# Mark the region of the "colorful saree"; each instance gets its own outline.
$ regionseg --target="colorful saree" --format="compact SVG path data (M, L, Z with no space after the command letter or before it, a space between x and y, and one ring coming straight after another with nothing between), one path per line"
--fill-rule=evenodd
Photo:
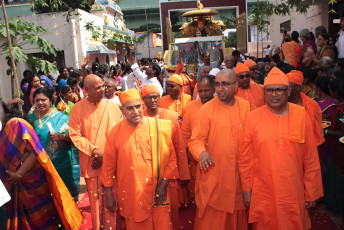
M57 105L57 110L69 116L72 108L74 105L74 103L70 101L68 101L68 104L61 100Z
M82 218L80 211L54 167L34 130L29 123L22 119L14 118L9 121L0 133L0 177L11 196L11 201L5 205L7 220L7 230L36 229L56 229L58 227L58 216L60 216L61 221L65 229L79 229L81 224ZM6 170L14 172L20 168L22 158L25 153L25 146L28 144L33 149L37 160L36 164L19 180L21 181L14 184L8 183Z
M69 117L61 112L54 111L38 119L34 113L28 115L31 121L32 121L36 132L46 151L57 171L67 187L73 197L77 200L78 192L78 188L79 184L75 183L75 179L70 175L73 175L72 158L72 143L64 141L52 142L49 137L49 129L46 123L50 122L55 132L61 134L69 134ZM80 178L77 178L78 181Z

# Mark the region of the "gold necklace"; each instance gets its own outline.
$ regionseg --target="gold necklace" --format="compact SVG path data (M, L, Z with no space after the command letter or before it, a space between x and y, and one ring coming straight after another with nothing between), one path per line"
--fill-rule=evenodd
M51 110L49 109L48 113L50 114L49 115L46 120L42 123L41 122L40 110L39 113L39 120L38 118L39 124L39 129L43 128L43 126L47 121L48 123L48 121L51 117L52 113L50 112L49 111Z

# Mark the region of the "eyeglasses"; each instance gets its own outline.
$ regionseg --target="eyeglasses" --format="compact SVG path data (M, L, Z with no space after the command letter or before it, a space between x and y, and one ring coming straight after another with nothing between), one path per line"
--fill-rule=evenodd
M166 84L166 87L171 88L173 88L177 86L178 85L170 84Z
M135 108L136 109L140 109L142 105L141 103L139 104L138 104L131 106L127 106L126 108L127 110L132 112L134 109Z
M282 95L288 88L288 87L286 88L270 88L264 89L265 96L266 95L272 95L274 91L276 94L277 95Z
M223 82L215 82L215 87L221 87L219 86L228 87L233 84L237 82L238 81L231 82L225 81L221 81Z
M241 79L247 78L250 78L250 74L246 74L244 75L239 75L237 76Z

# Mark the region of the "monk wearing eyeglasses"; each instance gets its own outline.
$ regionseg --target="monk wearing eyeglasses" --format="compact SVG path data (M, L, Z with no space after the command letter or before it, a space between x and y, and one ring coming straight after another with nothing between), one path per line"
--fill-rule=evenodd
M235 68L235 72L237 76L238 86L238 88L235 95L250 102L252 108L258 108L264 105L264 93L262 88L253 82L251 80L249 67L243 63L239 63Z
M166 86L168 95L164 96L160 98L160 103L159 107L171 110L177 112L179 117L179 123L181 126L182 122L182 119L187 105L191 100L191 96L187 94L183 93L183 81L181 76L177 74L172 74L168 80Z
M246 117L241 136L238 161L245 206L250 209L248 222L253 224L253 230L300 229L311 229L307 208L314 207L316 200L323 196L320 166L317 151L312 132L313 125L307 113L303 107L287 102L291 91L286 74L275 67L270 72L264 81L265 105L249 113Z
M194 229L200 230L219 229L221 230L230 229L247 230L247 212L243 202L243 198L237 162L237 156L239 148L239 139L241 130L241 126L250 110L249 102L234 95L238 86L237 78L233 70L228 69L224 69L217 74L215 80L215 89L217 96L202 106L199 111L192 128L192 135L189 142L189 149L191 153L198 162L195 187L195 197L197 208Z

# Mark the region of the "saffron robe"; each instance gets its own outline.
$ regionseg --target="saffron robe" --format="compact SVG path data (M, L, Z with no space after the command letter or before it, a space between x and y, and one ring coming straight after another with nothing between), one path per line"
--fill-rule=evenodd
M101 180L105 187L113 187L116 180L117 186L117 200L120 212L122 216L137 224L151 218L153 212L152 207L157 205L154 202L155 189L162 179L162 178L175 179L178 175L176 164L176 157L171 137L172 129L172 123L171 121L146 117L148 121L139 127L134 127L129 125L126 120L122 121L115 126L108 135L104 153L103 170L102 168ZM167 201L163 206L169 205L169 198ZM144 227L139 229L145 229Z
M269 111L266 105L251 112L247 117L244 125L240 142L240 147L238 159L242 188L244 192L252 190L252 194L250 208L249 223L254 223L255 229L276 229L280 230L285 229L310 229L310 221L305 205L305 201L314 201L323 196L320 167L316 145L313 141L312 126L313 125L303 107L288 102L289 106L289 114L284 116L278 116Z
M264 105L264 92L262 88L256 84L254 83L250 83L250 87L249 88L245 90L238 87L235 95L250 102L251 105L253 105L253 107L258 108Z
M173 100L170 96L171 95L167 95L160 98L160 102L159 107L162 108L168 109L172 111L174 111L178 113L178 116L183 117L187 105L191 100L191 96L187 94L182 93L180 99L180 101Z
M246 116L250 110L249 102L241 98L235 97L235 102L233 106L227 106L221 103L217 96L201 107L193 124L192 135L189 142L189 149L194 158L198 160L201 153L205 151L211 155L215 162L215 164L205 171L200 171L199 164L197 168L195 190L196 196L197 212L198 216L195 218L203 218L207 219L215 224L220 223L221 220L216 220L211 216L206 217L207 207L231 214L232 218L236 218L235 213L237 211L246 209L243 202L242 191L240 183L237 161L237 156L239 148L239 137L242 125ZM248 223L239 223L244 227Z

